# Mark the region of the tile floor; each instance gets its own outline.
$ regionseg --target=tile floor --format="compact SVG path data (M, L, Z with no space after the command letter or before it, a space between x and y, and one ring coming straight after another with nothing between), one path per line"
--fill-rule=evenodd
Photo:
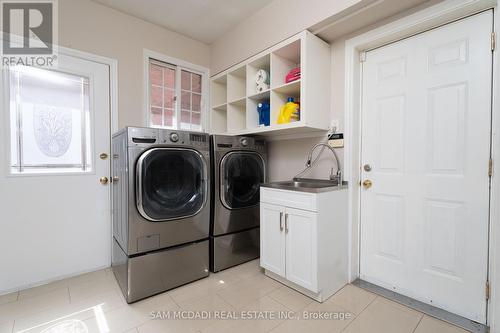
M190 284L130 305L126 304L110 268L11 294L0 296L0 333L27 332L61 333L112 332L142 333L149 332L218 332L270 332L275 333L288 332L405 333L466 333L463 330L353 286L348 285L324 303L320 304L265 276L255 260ZM174 313L186 316L211 314L212 318L196 319L166 319L161 317ZM304 313L310 317L322 315L331 319L304 319ZM217 315L233 318L223 320L213 318ZM256 315L274 317L269 319L255 318Z

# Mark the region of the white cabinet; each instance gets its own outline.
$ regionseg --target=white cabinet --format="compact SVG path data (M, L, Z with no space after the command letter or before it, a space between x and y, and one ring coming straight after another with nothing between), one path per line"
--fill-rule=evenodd
M261 265L267 275L321 302L328 298L347 283L348 236L347 227L347 190L344 188L322 193L308 193L270 188L262 186L261 191L260 220L261 244Z
M318 292L317 275L317 213L308 211L295 209L287 207L285 211L286 255L286 278L295 283L314 292Z
M284 218L284 207L275 205L261 204L261 239L261 266L279 275L285 275L285 238L283 216Z

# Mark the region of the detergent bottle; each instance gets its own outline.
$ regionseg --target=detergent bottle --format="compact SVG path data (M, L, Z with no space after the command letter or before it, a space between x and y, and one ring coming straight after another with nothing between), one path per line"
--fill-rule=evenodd
M280 113L278 117L278 124L282 124L289 123L293 121L299 121L300 119L300 107L299 103L294 102L294 99L291 97L289 97L286 104L281 107Z

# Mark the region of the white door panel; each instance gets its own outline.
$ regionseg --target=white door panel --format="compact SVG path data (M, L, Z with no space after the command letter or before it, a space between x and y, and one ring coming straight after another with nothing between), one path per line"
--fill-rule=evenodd
M285 240L284 221L285 207L263 203L260 203L260 226L261 234L260 238L261 242L261 253L260 262L262 267L284 277L286 275L285 266Z
M105 160L98 158L101 153L110 154L109 66L95 62L60 54L57 71L29 69L20 76L19 102L9 91L15 89L6 72L1 87L4 109L0 118L0 131L3 141L0 147L0 194L1 210L0 251L4 254L0 258L0 265L4 274L0 274L0 293L87 271L109 266L111 261L111 235L109 194L110 185L100 185L99 178L110 175L109 157ZM23 119L34 124L23 128L22 154L8 153L19 148L15 140L17 133L16 120L10 121L15 113L9 114L9 99L11 107L18 102ZM75 169L75 164L71 165L71 158L83 163ZM64 153L68 149L75 149L77 154ZM37 160L45 161L50 165L36 164ZM12 167L12 163L23 167ZM70 118L76 113L81 116ZM14 74L10 71L11 81ZM65 167L57 166L61 162Z
M492 56L490 42L492 27L492 12L488 11L368 52L363 67L362 152L362 164L370 164L371 171L362 170L362 180L371 179L373 187L361 189L361 278L482 323L486 322L486 303L484 291L487 274L489 187L488 164L490 153L491 101L491 73Z
M317 213L301 210L286 207L285 221L286 243L286 278L295 283L314 292L318 292L317 273Z

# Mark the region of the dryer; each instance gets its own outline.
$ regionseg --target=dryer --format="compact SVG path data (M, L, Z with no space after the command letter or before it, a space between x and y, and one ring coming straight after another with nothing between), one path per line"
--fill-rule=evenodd
M210 140L211 144L213 178L212 195L212 213L210 235L210 268L214 272L260 257L260 218L259 214L260 192L260 185L267 181L267 149L265 141L259 138L236 136L213 135Z
M208 134L182 131L149 128L127 127L114 135L112 140L113 158L112 162L113 234L112 268L126 299L129 303L164 291L207 276L209 271L210 184L210 147Z

